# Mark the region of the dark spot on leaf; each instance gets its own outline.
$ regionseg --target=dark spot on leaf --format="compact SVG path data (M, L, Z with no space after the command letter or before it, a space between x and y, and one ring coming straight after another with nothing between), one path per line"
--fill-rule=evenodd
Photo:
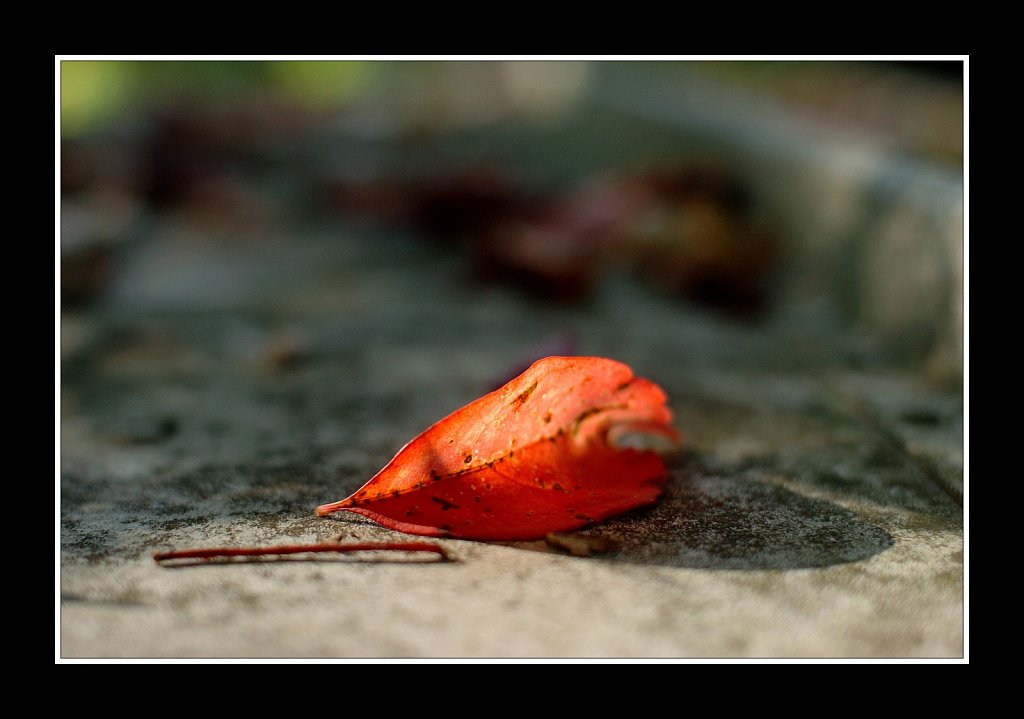
M459 509L460 507L453 503L435 496L431 497L432 501L441 505L442 511L447 511L451 509Z
M480 497L478 496L474 496L474 500L476 503L480 503L482 501Z
M577 514L573 517L588 522L594 521L591 519L593 518L586 515L580 514Z
M432 481L440 481L442 477L440 475L436 470L432 468L430 471L430 474Z
M511 404L513 408L517 409L523 405L538 386L539 380L535 380L532 384L514 398Z
M563 487L558 483L553 484L553 489L556 491L565 491Z
M542 420L544 423L548 423L551 421L552 417L552 413L549 411L543 415Z
M439 529L446 532L450 531L452 525L448 524L444 524L439 527Z
M622 383L616 388L616 392L619 392L625 389L632 384L633 380L631 379Z
M392 492L392 496L397 498L401 496L401 491L397 490L393 490Z
M465 456L464 463L469 464L472 460L473 459L472 454L468 454Z

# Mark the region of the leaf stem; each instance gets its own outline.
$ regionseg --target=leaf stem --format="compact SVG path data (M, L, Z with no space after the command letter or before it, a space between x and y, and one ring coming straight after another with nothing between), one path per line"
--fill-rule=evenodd
M159 563L172 560L197 559L206 561L217 558L242 557L256 557L310 553L341 553L371 551L432 552L444 559L448 559L447 552L440 545L424 542L392 542L374 543L327 543L287 545L268 547L230 547L177 550L166 552L155 552L153 556L155 562Z

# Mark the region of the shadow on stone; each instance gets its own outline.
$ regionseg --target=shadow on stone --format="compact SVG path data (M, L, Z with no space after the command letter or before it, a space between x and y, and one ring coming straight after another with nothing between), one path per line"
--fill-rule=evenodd
M726 570L795 569L824 567L867 559L893 546L893 539L886 531L863 521L856 514L832 502L807 497L762 480L743 477L676 476L669 482L665 496L655 507L600 524L579 534L609 538L619 545L618 551L597 556L603 561ZM536 543L526 548L541 549Z

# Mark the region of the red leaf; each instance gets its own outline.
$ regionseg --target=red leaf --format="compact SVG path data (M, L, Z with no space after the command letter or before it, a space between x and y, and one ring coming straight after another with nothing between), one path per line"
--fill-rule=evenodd
M622 363L598 357L548 357L533 364L527 371L504 386L480 398L438 422L410 442L378 474L348 498L316 508L320 517L342 510L361 514L387 527L411 534L483 540L521 540L541 538L550 532L572 530L656 501L667 479L666 466L650 446L673 446L678 440L664 392L651 381L637 377Z

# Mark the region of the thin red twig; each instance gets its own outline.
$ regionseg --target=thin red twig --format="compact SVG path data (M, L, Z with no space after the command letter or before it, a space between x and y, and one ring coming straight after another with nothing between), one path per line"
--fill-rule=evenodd
M270 547L256 547L252 548L236 547L208 548L180 550L165 552L155 552L153 558L158 564L163 561L183 559L200 559L205 560L230 557L250 557L312 553L338 553L375 551L432 552L445 559L449 557L441 545L423 542L386 542L384 543L324 543L300 545L285 545Z

